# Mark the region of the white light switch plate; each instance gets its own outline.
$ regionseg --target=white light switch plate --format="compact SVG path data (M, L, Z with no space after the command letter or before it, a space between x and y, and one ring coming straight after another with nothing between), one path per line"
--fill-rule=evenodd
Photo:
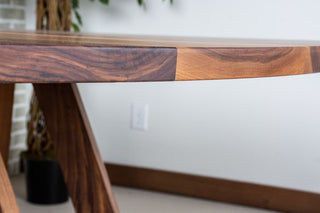
M131 117L131 127L132 129L141 130L145 131L148 130L148 113L149 109L148 104L138 104L134 103L136 104L132 104Z

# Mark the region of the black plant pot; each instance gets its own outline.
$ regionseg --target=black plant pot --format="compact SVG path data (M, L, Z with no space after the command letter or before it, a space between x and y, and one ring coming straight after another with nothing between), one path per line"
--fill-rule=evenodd
M26 176L27 192L27 200L30 202L40 204L55 204L65 202L68 200L68 193L59 164L56 160L49 160L37 159L30 157L24 157L24 163Z

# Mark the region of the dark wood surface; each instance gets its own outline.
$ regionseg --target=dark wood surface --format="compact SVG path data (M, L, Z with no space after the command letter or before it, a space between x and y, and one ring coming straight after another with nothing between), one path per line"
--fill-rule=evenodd
M250 206L284 212L297 213L320 213L320 194L269 186L248 183L244 182L227 180L223 179L193 175L158 170L141 168L111 164L107 163L106 167L109 173L110 179L112 184L128 187L165 192L207 199L211 200Z
M11 129L12 117L12 112L14 96L14 84L0 84L0 153L2 156L4 164L7 165L9 152L10 142Z
M315 73L320 71L320 42L244 40L154 37L142 36L113 36L70 34L64 33L0 32L0 83L30 82L35 83L109 82L140 81L205 80L280 76ZM46 117L49 131L55 144L57 157L62 168L75 208L78 213L89 212L119 212L112 194L110 184L87 118L77 89L74 84L34 84L39 103ZM176 193L210 199L290 212L319 212L320 195L252 184L248 184L232 181L165 172L156 172L148 170L125 167L111 167L111 179L117 184Z
M101 157L81 101L76 85L70 84L34 84L34 88L38 99L40 108L43 110L46 120L48 130L52 138L55 148L56 155L62 169L69 193L72 199L76 213L117 213L118 209L113 196L108 176Z
M9 82L111 82L134 81L171 81L175 79L176 59L176 49L172 48L132 48L110 47L106 48L98 47L82 47L78 46L74 47L58 46L34 46L0 45L0 81Z
M13 190L6 170L5 166L0 153L0 213L18 213L20 212L17 204Z
M189 38L177 38L142 36L122 36L90 35L59 33L0 32L0 82L64 83L83 82L112 82L135 81L158 81L191 80L229 79L238 78L265 77L305 74L319 72L320 64L319 50L320 42L296 41L233 40L229 39Z

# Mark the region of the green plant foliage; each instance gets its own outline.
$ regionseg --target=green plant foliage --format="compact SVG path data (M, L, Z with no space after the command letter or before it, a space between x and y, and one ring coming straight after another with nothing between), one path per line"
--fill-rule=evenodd
M78 13L79 5L79 0L71 0L72 10L75 15L76 19L76 22L73 22L72 25L74 32L80 32L80 25L81 27L83 23L82 18L79 12ZM146 9L146 4L144 0L137 0L138 5ZM109 0L99 0L99 2L105 5L107 5L109 4ZM174 0L169 0L171 5L172 3L173 5ZM89 0L93 2L95 0ZM162 0L165 1L167 0Z
M78 11L74 11L75 13L76 18L78 23L82 26L82 19Z
M137 1L139 5L140 6L144 8L145 9L146 9L146 5L145 1L141 0L137 0Z
M71 0L71 5L73 13L74 12L77 22L73 22L72 25L73 31L76 32L80 32L80 28L79 25L82 25L82 20L81 16L77 10L78 8L79 10L79 0Z
M77 0L71 0L72 9L78 9L79 7L79 1Z
M103 4L109 5L107 4L109 4L109 0L98 0Z
M72 25L74 32L80 32L80 28L79 25L75 24L77 23L72 23Z

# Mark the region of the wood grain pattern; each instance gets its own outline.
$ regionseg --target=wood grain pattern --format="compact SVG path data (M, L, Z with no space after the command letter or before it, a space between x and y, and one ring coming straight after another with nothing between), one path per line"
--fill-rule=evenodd
M206 80L263 77L281 76L314 73L320 71L320 42L247 40L180 38L137 36L120 36L88 35L64 33L48 33L0 32L0 82L64 83L85 82L112 82L135 81L162 81L185 80Z
M306 74L320 71L319 67L320 61L315 53L314 48L310 49L310 47L282 47L272 48L269 47L265 48L185 48L179 48L178 53L176 77L176 80L198 80L221 79L249 78L260 77L284 76L289 75Z
M93 47L76 47L52 46L32 46L0 45L0 82L54 82L58 83L65 82L111 82L134 81L167 81L174 80L175 76L176 62L176 49L170 48L145 48Z
M311 55L313 70L313 72L320 72L320 47L313 46L311 47L310 48Z
M147 169L128 166L124 166L113 164L106 164L106 168L108 169L110 178L112 184L117 185L164 192L177 194L236 204L252 206L267 209L292 213L320 213L320 194L269 186L248 183L236 181L178 173L151 169Z
M14 94L14 84L0 84L0 154L2 155L3 161L7 166L9 152L10 142L11 129L12 113Z
M111 188L107 173L99 152L87 117L78 91L76 85L68 84L34 84L34 88L39 101L39 106L43 111L46 118L47 126L56 150L56 155L62 169L66 183L76 211L78 213L86 213L90 212L95 213L117 213L118 209L112 194Z
M18 213L20 212L17 204L13 190L6 170L4 162L3 162L1 154L0 155L0 201L0 212L3 213Z

